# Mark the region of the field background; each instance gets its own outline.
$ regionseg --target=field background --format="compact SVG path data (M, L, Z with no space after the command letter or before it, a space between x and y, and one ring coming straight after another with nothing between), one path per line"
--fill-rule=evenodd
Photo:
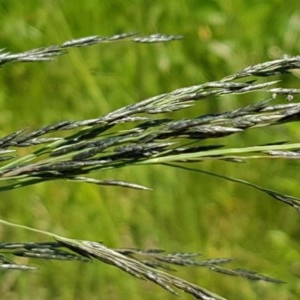
M123 42L69 50L69 54L49 63L12 64L0 69L0 136L22 128L35 129L47 124L67 119L83 119L94 118L130 103L178 88L220 79L248 65L299 53L300 39L300 4L296 1L221 1L94 1L22 1L0 1L0 47L15 52L62 42L74 38L90 35L112 35L116 33L137 31L146 34L158 32L184 35L184 40L163 44L136 44ZM291 208L248 188L203 175L156 166L121 169L97 174L99 178L112 178L134 182L152 187L153 191L135 191L109 187L96 187L77 183L53 182L2 193L0 204L1 218L73 238L102 241L110 247L162 248L171 251L200 252L205 258L224 257L239 258L232 266L251 269L286 281L282 286L230 277L194 267L178 268L177 275L211 290L229 299L260 299L287 300L300 298L299 214ZM33 261L27 262L40 268L37 272L5 272L1 274L0 299L64 299L132 299L177 299L154 284L138 280L112 267L97 262L93 263ZM201 163L197 167L250 181L299 197L299 163L295 160L288 161L254 160L245 164L233 164L226 162ZM290 124L283 127L251 130L237 137L225 138L219 142L238 147L267 143L284 140L295 141L299 138L299 124ZM193 108L181 113L183 117L222 112L263 99L267 96L259 93L251 96L225 97L199 103ZM33 233L0 226L1 241L43 241L45 237ZM282 84L299 88L299 73L284 77ZM193 299L187 295L181 294L180 299ZM287 101L283 97L275 101Z

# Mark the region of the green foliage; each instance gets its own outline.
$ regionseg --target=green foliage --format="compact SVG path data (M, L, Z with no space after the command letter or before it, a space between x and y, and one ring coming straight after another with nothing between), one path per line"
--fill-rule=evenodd
M26 126L29 132L44 125L65 120L81 120L94 118L126 105L185 86L218 80L246 66L283 56L297 54L299 41L298 24L300 19L295 2L227 1L213 1L203 4L196 1L170 3L165 1L155 4L135 1L128 3L119 1L104 3L90 0L71 4L64 1L40 1L38 7L35 1L7 1L0 4L1 47L14 52L64 41L68 39L89 35L105 35L137 30L145 34L155 32L173 33L186 36L183 41L169 44L137 45L129 43L100 45L93 48L73 50L66 56L49 63L40 64L17 64L3 67L0 74L1 137ZM2 192L1 217L37 228L80 239L104 241L110 247L162 248L170 250L201 252L207 257L237 257L240 265L283 279L288 284L276 286L208 274L206 270L190 269L186 271L180 269L180 276L231 299L291 299L300 294L297 244L299 229L299 217L296 211L250 188L197 173L157 166L141 166L125 169L102 171L105 177L133 182L154 188L151 192L99 187L78 183L54 181L13 191ZM98 299L102 297L113 299L140 299L141 295L146 299L174 297L154 286L134 279L107 266L77 263L50 263L38 261L39 273L3 274L0 293L7 299ZM264 158L240 165L219 161L204 161L199 167L227 176L241 178L289 194L297 195L297 160L276 160ZM231 147L244 147L286 141L297 144L297 123L288 125L254 129L237 136L222 138L220 142ZM171 116L190 118L211 113L219 113L265 99L265 95L259 93L254 95L225 96L220 100L213 97L208 103L204 101L183 112L173 112ZM1 227L2 241L36 240L43 237L19 230ZM294 76L286 76L281 84L287 87L297 87L298 74L295 70ZM278 97L273 104L286 103L285 97Z

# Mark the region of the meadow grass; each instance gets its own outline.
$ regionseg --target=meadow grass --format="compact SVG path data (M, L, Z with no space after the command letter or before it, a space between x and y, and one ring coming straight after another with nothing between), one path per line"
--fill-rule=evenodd
M60 1L37 5L30 1L25 5L14 0L1 5L2 47L14 52L64 41L72 38L89 35L105 35L138 30L144 33L160 32L184 35L183 41L168 44L146 45L124 44L102 45L87 49L71 50L68 55L46 64L12 64L1 69L1 137L26 126L30 132L46 124L58 123L63 120L85 120L94 118L143 99L180 88L218 80L246 66L283 56L297 54L297 26L299 18L295 5L277 3L273 5L258 2L252 5L239 1L225 5L221 1L205 4L179 2L170 6L166 1L153 5L142 3L95 4L92 0L70 6ZM173 251L201 252L206 257L236 257L240 267L252 269L287 281L285 285L253 283L240 279L218 275L194 268L180 271L180 276L211 290L229 299L289 299L299 295L299 271L297 247L298 215L296 211L250 188L192 172L158 166L143 166L103 171L104 177L117 179L151 187L153 191L139 191L55 181L11 191L2 191L1 218L65 236L87 240L102 241L110 247L160 248ZM34 273L3 273L1 292L8 299L72 299L76 297L87 299L133 299L174 298L164 291L100 264L33 262L41 269ZM226 161L213 160L196 163L203 169L226 176L244 179L283 193L297 195L297 160L277 160L264 158L241 164L233 164ZM297 123L281 126L258 128L217 140L233 148L242 148L284 141L297 143ZM235 96L229 95L204 101L182 112L169 113L166 117L191 119L201 115L218 114L267 98L262 92ZM8 242L42 240L46 237L2 226L2 240ZM298 74L281 77L280 87L297 87ZM278 96L272 103L288 105L286 97ZM290 106L298 101L296 95Z

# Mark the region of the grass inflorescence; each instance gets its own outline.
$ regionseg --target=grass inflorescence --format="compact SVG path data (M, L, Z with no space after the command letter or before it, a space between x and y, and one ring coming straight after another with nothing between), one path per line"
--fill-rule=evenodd
M65 120L30 132L22 129L8 134L0 139L0 191L10 190L51 180L65 180L102 185L118 186L146 190L150 188L140 184L113 179L98 178L102 170L121 168L132 166L156 164L199 172L252 187L300 211L300 199L242 180L191 167L191 163L210 160L219 160L238 163L253 159L300 159L300 143L280 142L242 147L227 147L218 140L231 135L237 135L251 128L261 128L274 125L281 125L300 120L300 103L291 102L292 98L300 93L300 89L278 87L279 81L266 81L269 77L285 74L292 70L300 68L300 57L284 57L284 58L259 64L246 68L220 80L178 89L122 107L105 115L85 120ZM201 287L169 274L173 269L172 265L183 266L200 266L219 273L255 280L262 280L278 283L282 281L242 269L227 269L219 265L232 261L227 258L204 260L197 260L194 253L168 253L155 249L111 249L98 242L68 239L45 231L33 230L54 238L55 242L39 243L0 243L1 267L5 269L34 269L29 266L15 263L6 257L10 254L34 258L89 261L96 259L115 266L128 273L139 278L149 280L176 294L176 288L183 290L198 299L224 299ZM105 37L94 36L68 41L60 45L36 49L16 54L1 52L0 57L0 65L12 62L38 62L51 60L60 55L65 54L68 48L88 46L104 42L112 42L124 40L142 43L163 42L179 39L181 37L157 34L143 37L131 33ZM200 101L233 94L257 93L264 93L266 100L221 113L204 115L188 119L176 118L170 113L194 106ZM274 99L282 96L286 99L284 103L274 105ZM3 224L34 230L23 226L10 223L2 220ZM20 152L18 148L27 149Z

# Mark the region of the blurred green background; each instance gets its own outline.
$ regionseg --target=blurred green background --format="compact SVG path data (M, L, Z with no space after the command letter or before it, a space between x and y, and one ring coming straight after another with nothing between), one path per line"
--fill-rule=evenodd
M90 35L111 35L117 33L136 31L146 34L158 32L184 35L184 40L163 44L136 44L123 42L69 50L69 54L49 63L13 64L4 66L0 71L0 131L1 137L20 128L35 129L47 124L67 119L81 119L94 118L130 103L178 88L219 79L249 65L299 53L300 5L297 1L246 1L242 0L214 1L94 1L23 1L0 1L0 48L15 52L62 42L74 38ZM200 252L205 258L234 257L239 260L231 266L251 269L287 281L282 286L230 277L194 267L178 268L177 275L211 290L229 299L298 299L300 295L299 215L295 210L249 188L202 175L160 166L146 166L99 173L98 178L127 180L152 187L153 191L147 192L108 187L96 187L77 183L53 182L2 193L0 204L1 218L74 238L102 241L110 247L127 247L160 248L170 251ZM103 263L55 262L30 260L29 264L41 267L38 272L5 272L1 274L0 299L145 299L176 299L154 284L141 281ZM200 168L251 181L282 192L299 196L299 163L295 161L254 160L244 165L218 161L198 164ZM222 139L218 142L237 147L285 140L297 141L299 131L297 123L281 127L251 130L239 136ZM222 112L266 98L263 94L213 99L199 103L192 109L182 112L182 117ZM46 238L34 233L0 226L1 241L42 241ZM283 78L282 85L299 87L298 73ZM180 299L193 299L182 293ZM287 101L283 98L275 101Z

